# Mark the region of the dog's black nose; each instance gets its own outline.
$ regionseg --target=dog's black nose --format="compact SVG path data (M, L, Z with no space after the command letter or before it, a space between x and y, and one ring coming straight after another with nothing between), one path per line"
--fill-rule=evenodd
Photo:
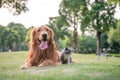
M48 34L44 33L42 35L42 40L45 41L47 40L47 35Z
M47 34L45 33L43 34L42 35L43 38L47 37Z

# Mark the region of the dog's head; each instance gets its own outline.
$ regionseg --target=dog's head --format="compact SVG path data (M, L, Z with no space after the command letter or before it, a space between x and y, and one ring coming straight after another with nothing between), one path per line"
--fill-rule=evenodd
M67 54L71 54L74 50L70 48L66 47L64 50L64 53Z
M53 40L54 34L52 29L47 26L43 25L39 27L33 29L31 33L31 42L34 42L35 44L40 45L41 49L43 47L45 47L47 48L47 44Z

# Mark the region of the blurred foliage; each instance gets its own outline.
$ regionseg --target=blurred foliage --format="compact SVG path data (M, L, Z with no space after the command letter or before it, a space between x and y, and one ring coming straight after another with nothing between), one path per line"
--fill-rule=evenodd
M101 49L105 48L105 49L109 48L109 44L107 40L108 38L107 31L106 33L102 33L101 36Z
M120 7L120 0L108 0L111 5L111 3L118 4L119 4Z
M115 23L117 23L117 28L116 29L110 28L112 29L108 32L107 36L108 34L108 39L107 40L110 45L110 47L113 53L117 53L120 52L120 20L119 20Z
M76 50L80 53L95 53L98 45L95 45L97 41L97 40L102 43L99 44L101 48L110 48L112 53L119 53L120 51L120 27L120 21L116 22L117 21L114 17L115 10L116 6L116 3L119 3L119 0L109 0L110 4L109 5L108 1L100 0L95 0L92 2L89 0L62 0L60 4L59 12L59 16L54 17L50 17L49 23L47 25L54 30L54 38L58 49L61 50L66 46L76 48ZM28 45L30 38L30 33L33 28L33 26L28 29L24 27L24 25L17 23L12 22L5 26L0 25L0 51L7 51L10 49L14 51L19 50L26 50L28 49L26 45ZM28 9L26 6L26 4L27 0L0 0L0 8L3 7L5 7L12 10L14 13L14 15L18 15L24 12L28 11ZM91 37L90 32L89 36L84 34L78 34L77 30L78 28L79 26L83 33L85 32L83 31L91 32L93 31L100 34L97 34L97 39L95 35L95 33ZM72 27L73 31L69 29ZM116 25L117 23L117 27Z
M29 11L28 10L28 9L26 5L26 4L28 0L0 0L0 9L2 7L6 8L11 12L13 12L13 15L18 15L22 13L23 12Z
M28 29L24 27L25 26L19 23L14 23L12 22L10 23L5 27L1 25L0 26L0 51L9 51L7 50L12 49L12 51L25 50L29 49L28 48L28 46L27 46L30 40L30 34L31 30L35 27L32 26L29 28ZM64 27L61 27L57 28L59 27L54 25L56 25L55 22L56 24L56 20L57 19L53 20L53 22L49 24L49 28L50 27L53 29L54 33L54 39L55 39L58 50L60 50L60 51L67 46L70 47L72 47L72 36L71 36L73 32L74 31L69 30L69 27L65 27L65 30ZM83 34L79 34L78 37L77 51L80 53L95 53L96 51L96 40L95 35L90 35L88 36L84 34L83 36ZM120 47L119 43L113 40L112 39L110 43L109 44L107 40L108 40L110 35L112 34L109 33L102 33L101 36L101 43L102 41L101 45L102 49L105 48L109 48L112 50L109 52L114 53L119 53L120 49L118 48ZM117 28L114 30L118 30L116 31L114 32L120 32L118 28L119 24L118 24ZM119 35L115 35L112 37L114 37L118 36L119 38ZM114 29L110 29L110 33L111 31L112 30Z
M109 46L110 50L111 48L110 52L113 53L120 53L120 44L117 42L116 41L112 41Z
M57 48L61 50L61 49L65 48L63 47L64 43L62 45L62 40L64 40L68 35L70 38L71 35L69 31L67 25L68 27L68 23L66 21L64 16L60 16L56 17L50 17L49 23L48 26L53 29L54 33L54 40L55 38ZM61 44L60 45L60 43L61 43Z
M6 51L11 50L15 51L18 50L25 50L28 48L25 46L25 42L24 42L27 30L24 26L25 25L23 25L19 23L16 23L13 22L9 23L6 27L2 26L0 26L0 31L1 29L0 34L0 51L4 51L8 50Z
M95 29L97 31L104 32L109 31L110 27L117 27L115 25L116 19L114 17L116 5L112 4L109 5L107 2L103 1L96 0L94 3L90 3L90 5L87 5L92 9L85 9L87 10L83 12L85 13L82 13L81 21L84 21L82 22L81 23L81 29L83 32L86 27L91 27ZM88 24L84 22L86 22L87 20ZM85 25L86 24L88 25Z
M88 29L92 28L96 31L97 43L97 52L96 52L99 56L101 53L101 34L110 30L110 27L114 27L115 29L116 25L116 19L114 17L116 5L114 4L108 4L108 2L103 0L96 0L92 2L88 2L87 6L84 10L83 12L82 10L81 19L81 29L83 32L87 29L85 28L90 28Z
M68 22L69 26L73 28L74 32L73 30L73 34L72 38L73 36L72 41L72 46L76 53L77 45L77 40L78 32L77 31L79 22L81 21L79 20L80 14L80 10L81 12L80 8L84 5L84 7L86 3L85 0L62 0L60 4L59 14L63 16L65 16L65 20Z
M25 43L28 47L29 46L30 36L30 34L34 27L32 26L27 29L27 33L25 37Z
M110 27L117 27L114 25L116 25L115 23L116 21L114 17L115 10L116 6L115 4L108 4L108 1L100 0L96 0L92 1L88 0L62 0L60 4L59 14L63 16L65 16L66 20L69 24L74 29L73 34L73 39L72 43L74 44L72 46L75 50L77 47L77 38L78 32L77 34L77 29L79 25L78 26L79 22L81 25L80 27L83 32L83 34L86 29L87 29L87 30L92 28L93 29L97 32L97 39L98 41L97 46L97 50L99 54L100 52L100 48L101 48L100 44L101 40L100 37L101 39L101 34L104 32L109 31Z
M117 28L115 29L111 28L111 29L108 33L108 42L111 43L113 41L118 42L120 46L120 19L117 23Z
M78 37L78 49L79 53L95 53L96 51L96 38L92 36L90 36L82 35Z

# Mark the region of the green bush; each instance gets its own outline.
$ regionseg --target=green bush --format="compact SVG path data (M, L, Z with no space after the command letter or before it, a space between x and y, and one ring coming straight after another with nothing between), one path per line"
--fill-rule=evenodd
M91 36L81 35L83 36L78 36L78 52L81 53L95 53L96 51L96 38L95 38Z

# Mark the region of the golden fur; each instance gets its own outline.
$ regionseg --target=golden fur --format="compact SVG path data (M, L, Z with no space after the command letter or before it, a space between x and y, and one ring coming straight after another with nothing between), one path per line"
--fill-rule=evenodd
M53 38L54 36L53 30L52 29L48 27L43 25L43 26L38 27L33 29L31 33L30 38L31 39L30 42L30 48L28 53L27 56L26 60L24 65L21 66L21 69L27 68L33 66L41 66L39 67L44 66L55 65L59 64L60 60L59 59L59 53L56 49L56 46ZM48 48L44 50L41 50L38 46L40 45L42 38L41 36L42 32L46 32L47 34Z

